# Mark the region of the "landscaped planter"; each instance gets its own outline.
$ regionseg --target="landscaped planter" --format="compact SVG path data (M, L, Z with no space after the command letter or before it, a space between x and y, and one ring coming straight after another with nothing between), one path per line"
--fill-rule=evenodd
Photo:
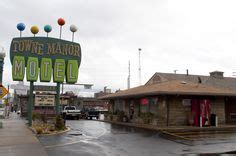
M156 126L158 126L158 119L154 118L154 120L153 118L150 124Z
M163 127L161 126L166 126L166 123L163 119L155 118L151 120L153 121L149 124L156 126Z
M143 124L143 119L138 117L136 118L135 119L134 117L133 122L139 124Z
M118 121L119 118L118 115L113 115L113 119L111 120L115 121Z

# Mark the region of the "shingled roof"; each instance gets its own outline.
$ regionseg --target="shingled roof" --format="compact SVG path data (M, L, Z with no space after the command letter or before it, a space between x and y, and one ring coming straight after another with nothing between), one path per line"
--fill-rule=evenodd
M218 78L214 76L214 74L212 76L196 75L178 74L168 73L164 73L156 72L148 81L145 85L148 85L163 82L177 80L184 81L188 82L199 83L207 85L215 87L226 88L235 89L236 91L236 78L228 77L223 77L223 72L218 71L215 71L210 73L221 73L222 75L222 77Z
M105 96L104 96L99 99L110 99L123 98L136 97L140 97L152 95L196 95L221 96L236 96L236 89L231 89L226 87L222 88L216 87L211 86L200 83L196 83L188 81L172 80L170 81L166 81L158 83L152 84L148 84L141 86L121 91Z

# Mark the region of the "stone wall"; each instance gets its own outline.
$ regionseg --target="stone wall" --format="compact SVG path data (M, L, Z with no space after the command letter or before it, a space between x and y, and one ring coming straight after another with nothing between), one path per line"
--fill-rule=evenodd
M189 121L191 117L191 102L187 102L190 104L186 104L183 100L187 101L191 101L192 97L188 96L158 96L158 100L154 103L149 106L146 107L148 107L148 113L150 110L150 113L154 114L154 122L150 124L160 126L184 126L189 125ZM132 122L141 123L140 114L138 113L142 113L147 112L146 110L142 110L140 106L140 100L138 99L133 99L125 100L119 99L121 100L115 100L114 105L115 103L114 110L114 111L121 110L119 111L124 111L129 118L130 114L130 103L134 103L134 114ZM224 98L222 97L216 97L212 98L209 98L211 103L211 113L215 113L218 117L218 123L220 124L224 124L225 122L225 105Z
M157 118L157 125L164 126L168 125L167 124L167 108L166 99L163 95L162 97L158 97L157 110L156 114L155 114Z
M125 102L124 108L125 106L124 110L125 116L126 114L129 118L130 114L130 106L131 100L128 101L127 99Z
M163 96L158 96L156 101L151 104L146 106L146 108L141 106L140 105L140 100L135 100L134 103L134 118L131 122L138 123L142 124L143 122L142 118L139 116L139 112L141 113L145 113L149 112L155 115L154 116L154 117L150 124L157 126L166 126L166 120L167 122L166 115L167 110L166 108L166 104L165 97Z
M181 126L188 125L189 115L191 111L191 105L189 106L184 106L182 100L185 98L181 97L177 97L171 96L173 97L168 98L169 108L169 126ZM211 108L211 112L210 114L214 113L215 114L218 116L218 123L221 124L225 124L225 105L224 98L222 97L215 97L214 99L210 98Z
M168 120L169 126L181 126L188 125L188 115L191 111L191 105L189 106L184 106L182 102L183 98L179 97L172 96L168 98L167 101L169 105L169 122Z
M122 99L117 99L119 100L115 100L114 103L114 112L121 111L125 111L125 101Z
M211 101L211 113L213 113L217 115L218 119L218 123L221 124L225 124L225 102L223 97L218 97L220 98L216 98L216 99Z

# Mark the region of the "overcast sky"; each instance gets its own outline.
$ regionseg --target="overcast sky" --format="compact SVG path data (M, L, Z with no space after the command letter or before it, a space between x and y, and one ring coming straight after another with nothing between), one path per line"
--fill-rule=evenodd
M57 18L62 17L66 20L66 24L63 28L62 39L71 40L71 33L68 28L72 24L78 25L78 31L75 35L75 41L81 43L82 53L82 60L79 72L78 83L93 83L95 89L101 89L105 86L114 89L124 89L127 87L128 65L128 60L131 60L131 87L138 86L138 48L142 48L141 55L142 84L143 84L156 72L166 72L173 73L174 70L178 70L177 73L186 73L187 68L191 74L209 75L210 71L219 70L225 72L225 76L232 76L232 72L236 69L236 0L158 0L92 0L42 0L38 1L26 0L0 0L0 7L1 26L0 31L0 46L5 47L6 55L3 80L5 84L12 83L11 68L9 57L9 49L12 38L20 35L15 26L20 22L26 23L26 29L23 33L23 37L32 36L29 29L33 24L41 27L38 36L47 36L43 29L43 25L50 24L53 28L49 36L59 38L59 27L57 24Z

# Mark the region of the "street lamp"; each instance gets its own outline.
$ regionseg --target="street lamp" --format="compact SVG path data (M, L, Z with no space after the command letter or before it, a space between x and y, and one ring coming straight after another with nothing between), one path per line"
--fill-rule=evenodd
M4 61L5 55L4 48L2 48L2 51L0 53L0 84L2 84L2 80L3 74L2 76L3 70Z

